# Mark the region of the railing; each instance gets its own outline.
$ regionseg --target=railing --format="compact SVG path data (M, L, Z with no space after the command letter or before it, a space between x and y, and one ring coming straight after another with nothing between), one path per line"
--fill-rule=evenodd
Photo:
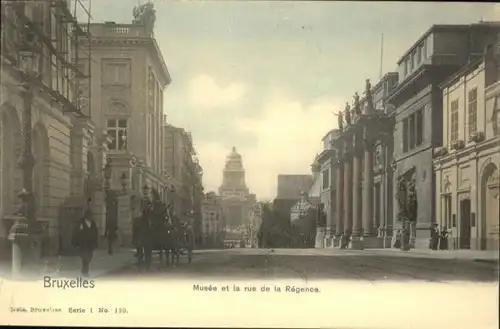
M93 37L112 37L116 38L122 37L126 38L135 37L144 37L148 38L152 36L152 34L148 33L143 25L121 24L92 24L90 27L90 32ZM82 29L84 28L82 25Z

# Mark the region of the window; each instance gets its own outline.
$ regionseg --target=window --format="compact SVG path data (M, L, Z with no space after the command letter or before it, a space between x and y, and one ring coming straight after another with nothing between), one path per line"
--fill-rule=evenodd
M108 145L109 150L127 150L127 138L128 124L126 119L111 119L107 121L107 130L108 136L112 139Z
M423 122L424 108L421 108L403 120L403 151L404 153L412 150L419 146L423 143L423 138L424 126Z
M106 82L116 84L126 84L130 81L128 81L129 76L127 71L128 65L124 63L108 63L106 66L106 74L105 76Z
M493 132L494 136L499 135L500 133L500 128L499 130L500 124L500 117L498 114L500 111L500 96L495 98L494 103L493 111L491 119L493 127Z
M458 99L457 99L451 102L451 128L450 141L453 142L457 140L458 140L458 120L459 116L458 109Z
M424 115L424 108L423 108L416 112L416 146L420 146L423 142L423 137L424 123L423 119Z
M323 189L328 189L329 187L330 180L329 169L327 169L322 172L323 185L322 183Z
M475 89L470 90L468 94L468 121L469 135L470 135L476 132L477 128L477 88L473 88Z
M403 137L403 151L404 153L408 151L408 118L405 118L403 121L403 133L402 131Z
M409 118L409 148L410 150L415 148L415 116L413 113Z

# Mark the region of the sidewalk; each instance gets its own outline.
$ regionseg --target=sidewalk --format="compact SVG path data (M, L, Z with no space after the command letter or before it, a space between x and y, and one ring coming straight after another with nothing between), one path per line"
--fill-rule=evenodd
M499 251L491 250L486 251L476 250L438 250L436 251L428 249L412 249L408 251L403 251L396 248L355 250L351 249L325 248L291 249L275 249L271 248L269 249L229 249L228 252L253 254L266 253L277 255L318 256L346 257L353 256L368 256L402 257L425 258L457 260L465 260L494 263L498 263L499 259Z
M403 251L399 249L391 248L385 249L367 249L362 252L372 252L378 255L386 255L407 257L430 258L445 259L466 260L477 261L498 262L499 258L499 251L490 250L486 251L482 250L441 250L419 249L412 249L408 251Z
M59 257L55 256L41 259L39 263L27 266L23 274L16 280L26 280L41 279L45 276L50 276L53 278L74 278L80 276L81 264L81 259L77 256L65 256ZM134 254L135 251L131 249L116 249L112 255L108 254L107 250L96 250L90 265L90 277L95 278L133 265L136 261ZM8 267L1 263L0 268L0 277L8 278L12 278L11 267L9 263Z

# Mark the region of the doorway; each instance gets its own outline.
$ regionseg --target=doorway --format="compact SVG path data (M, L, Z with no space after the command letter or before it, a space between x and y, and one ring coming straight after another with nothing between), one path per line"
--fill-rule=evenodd
M471 241L471 203L470 199L465 199L460 201L460 220L459 243L459 249L470 249Z

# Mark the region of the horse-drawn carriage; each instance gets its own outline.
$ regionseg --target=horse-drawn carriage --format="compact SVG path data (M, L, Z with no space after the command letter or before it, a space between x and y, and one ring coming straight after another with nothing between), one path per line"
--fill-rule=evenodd
M140 217L134 220L133 231L133 240L137 249L138 267L144 265L146 269L150 268L153 254L158 253L160 260L160 265L163 265L163 256L165 253L165 265L168 266L171 260L173 264L179 264L179 259L182 254L186 254L189 263L191 263L194 244L194 235L191 227L187 223L183 223L171 212L171 207L166 205L161 199L157 191L153 189L151 192L152 196L152 200L145 198L142 205L142 213Z

